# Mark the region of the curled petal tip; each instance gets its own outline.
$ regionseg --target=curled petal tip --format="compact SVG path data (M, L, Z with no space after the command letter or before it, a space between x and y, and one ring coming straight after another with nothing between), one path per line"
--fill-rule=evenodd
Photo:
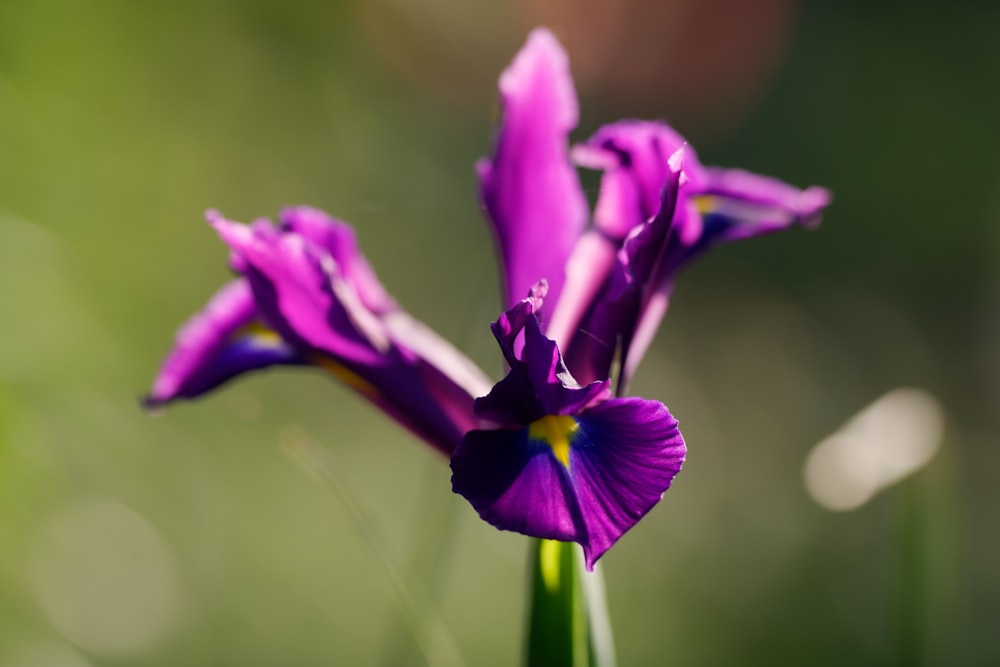
M532 313L538 313L542 306L545 298L548 292L548 281L543 278L530 288L529 292L525 300L530 303L532 309Z
M685 150L689 147L686 142L675 151L671 155L668 159L668 167L673 172L682 172L684 164L685 154Z

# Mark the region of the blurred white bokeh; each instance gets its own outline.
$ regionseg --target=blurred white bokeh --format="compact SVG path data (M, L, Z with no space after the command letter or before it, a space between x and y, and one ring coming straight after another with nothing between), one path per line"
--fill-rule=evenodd
M85 500L64 508L43 522L35 538L27 573L30 587L46 618L59 633L78 646L98 654L116 657L134 656L151 648L168 633L178 615L180 594L175 557L157 529L141 515L117 501L102 498Z
M887 393L853 417L838 430L815 446L807 458L804 469L805 484L811 497L822 506L833 511L848 511L860 507L882 489L892 485L921 468L932 458L940 446L944 431L944 412L938 400L926 391L912 388L898 388Z

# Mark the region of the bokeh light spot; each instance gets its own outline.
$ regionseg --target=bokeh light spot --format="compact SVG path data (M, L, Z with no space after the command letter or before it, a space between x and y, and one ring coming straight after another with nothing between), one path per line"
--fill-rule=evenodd
M119 502L108 499L90 499L66 507L44 522L36 537L27 572L29 584L44 614L55 629L76 645L99 654L119 657L136 655L148 649L165 636L178 614L180 599L175 560L168 546L152 524L134 511Z
M810 496L823 507L835 511L845 511L859 508L881 490L896 483L928 463L940 446L944 431L944 411L937 399L926 391L910 388L898 388L887 393L853 417L837 431L817 444L807 457L804 469L805 484Z

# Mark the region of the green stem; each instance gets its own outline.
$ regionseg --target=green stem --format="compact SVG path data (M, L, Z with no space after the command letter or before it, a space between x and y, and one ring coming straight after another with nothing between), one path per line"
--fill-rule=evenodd
M917 667L923 663L923 645L925 633L924 627L926 554L925 549L926 513L923 504L924 498L919 478L904 480L897 491L895 569L896 573L894 609L895 640L897 665L901 667Z
M582 556L576 544L545 540L534 540L532 547L532 577L525 664L530 667L613 667L615 661L602 578L598 569L591 573L585 571Z

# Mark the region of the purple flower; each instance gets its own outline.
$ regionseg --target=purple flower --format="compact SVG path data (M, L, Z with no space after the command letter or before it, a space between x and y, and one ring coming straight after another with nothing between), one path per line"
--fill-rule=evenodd
M608 378L616 360L622 365L616 393L623 393L665 312L677 273L687 262L712 245L765 234L798 225L813 226L830 199L828 191L814 187L803 191L772 179L740 171L704 167L682 137L663 122L623 121L600 128L591 138L571 151L567 140L577 121L578 108L565 52L548 30L536 29L500 79L502 118L492 156L478 164L482 200L499 247L506 304L511 307L541 277L549 281L549 295L539 314L545 332L565 351L567 366L582 383ZM601 190L593 214L589 215L574 165L603 171Z
M310 365L327 370L441 452L449 456L469 429L474 428L473 399L489 390L490 383L483 373L456 349L399 308L378 281L369 264L359 252L351 228L317 210L301 207L282 211L279 228L261 220L247 226L228 221L213 211L207 219L232 251L232 266L241 276L224 287L181 331L144 404L153 408L179 398L194 398L241 374L277 364Z
M677 272L709 246L816 222L830 195L821 188L798 189L775 180L741 171L704 167L677 132L660 122L625 121L606 126L571 151L567 139L577 122L577 104L566 55L551 33L536 29L499 81L503 113L492 156L478 164L482 200L499 248L506 310L491 327L510 369L494 386L472 362L405 312L387 294L359 250L350 227L314 209L296 208L282 212L277 228L265 220L242 226L210 211L208 220L231 250L231 265L238 275L183 327L145 403L150 407L199 396L241 374L276 365L312 366L327 370L441 452L451 456L453 486L492 526L536 537L579 542L588 568L659 501L680 469L687 451L675 420L661 402L621 397L666 310ZM591 214L577 178L577 165L602 171L602 188ZM611 375L616 362L622 368L613 394Z
M676 422L662 403L636 398L612 398L609 379L582 386L569 373L554 342L542 334L534 313L542 309L546 288L544 281L531 290L530 296L507 310L491 327L512 370L487 396L475 400L475 415L495 428L469 431L451 459L453 490L467 498L483 519L498 528L537 537L577 542L582 545L587 569L658 502L681 467L686 449ZM515 340L523 330L525 343L519 356L515 351Z

